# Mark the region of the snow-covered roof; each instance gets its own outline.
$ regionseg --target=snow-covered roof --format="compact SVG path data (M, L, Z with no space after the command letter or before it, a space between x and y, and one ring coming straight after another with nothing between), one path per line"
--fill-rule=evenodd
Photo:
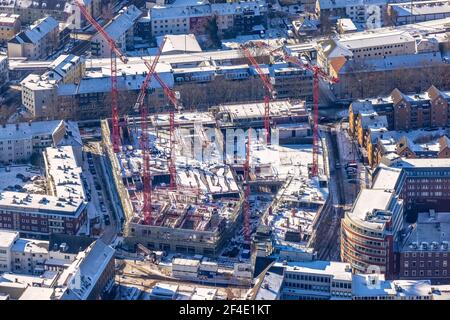
M64 77L72 67L72 66L76 65L82 61L82 58L78 56L71 54L67 55L66 54L58 56L50 65L48 68L57 73L62 77Z
M391 70L405 68L423 68L423 66L432 65L443 65L442 55L438 52L436 53L422 53L405 55L391 56L387 56L384 58L366 59L362 61L349 60L339 71L339 73L352 73L361 70L365 70L363 72L381 70Z
M448 1L436 0L430 1L419 1L411 3L390 3L389 6L391 10L394 10L396 17L407 17L413 15L413 16L418 15L426 15L441 14L450 13L450 4Z
M132 28L134 24L139 18L142 14L142 11L135 6L131 5L120 10L118 15L113 18L104 28L106 32L112 39L116 41L125 33L131 28ZM99 36L103 38L100 34Z
M401 251L414 251L427 250L431 249L435 251L449 251L450 231L450 212L434 212L434 210L430 210L430 212L420 212L418 215L417 222L413 227L404 240Z
M349 263L330 261L316 260L314 261L290 262L285 263L283 266L286 272L297 272L313 274L325 275L329 275L332 279L337 280L343 280L350 281L352 278L351 268ZM281 266L281 263L276 263L275 266Z
M256 295L255 300L275 300L279 297L283 282L283 274L272 271L269 269L266 273Z
M183 52L187 53L192 52L203 52L194 34L185 34L183 35L169 35L157 37L157 45L159 46L165 36L166 40L162 53L164 54L172 52Z
M367 222L377 224L380 231L382 231L383 225L390 220L391 216L389 212L390 207L394 194L394 190L374 189L362 189L358 195L352 209L348 214L353 219L359 220L362 222Z
M73 148L70 146L63 146L59 147L49 147L45 149L44 156L46 167L47 178L53 183L56 196L66 198L85 199L85 193L81 177L83 169L78 165Z
M28 213L34 212L45 213L53 215L65 215L75 216L79 215L86 205L81 199L73 199L71 203L68 200L53 196L38 194L29 194L9 191L0 192L0 208L7 210L18 211Z
M19 233L14 231L0 230L0 248L7 248L11 246L18 237L19 235Z
M89 69L88 68L86 76L81 80L79 84L59 84L57 90L57 95L66 95L85 94L97 92L110 92L111 88L111 82L110 78L111 72L110 66L103 66L99 68ZM143 84L146 74L143 72L148 70L143 61L139 64L129 64L121 66L118 70L118 83L117 83L119 91L126 90L139 90ZM173 74L169 71L171 70L170 65L159 62L156 68L156 71L160 77L168 87L174 87L174 81ZM159 83L153 76L149 84L149 88L161 88Z
M68 283L68 288L62 297L63 300L86 300L89 296L110 262L114 257L115 249L108 245L103 240L98 239L84 251L79 253L73 264L67 269L63 273L58 281Z
M385 280L384 275L380 274L369 274L365 275L361 274L354 274L352 281L352 293L354 297L414 297L419 296L423 297L432 295L431 284L430 280Z
M329 9L346 8L348 7L374 5L384 5L388 2L385 0L363 0L365 1L357 0L319 0L320 10Z
M0 15L0 24L4 25L13 24L19 19L20 15L16 14L13 14L3 13L1 14Z
M0 126L0 140L11 140L30 139L34 136L48 135L52 135L61 125L65 125L63 120L52 120L54 121L49 121L27 122L15 124L5 124L4 126Z
M57 28L58 28L59 24L53 17L49 16L41 19L27 29L23 31L10 41L14 43L20 43L18 44L28 43L37 44L43 38L52 31Z
M357 28L351 19L347 18L341 18L343 19L338 19L338 22L337 22L339 26L344 32L353 31L357 31Z
M12 247L12 252L25 253L46 254L48 253L49 249L48 241L46 241L38 240L21 238L16 241Z
M19 300L51 300L54 296L54 289L52 288L40 287L28 286L25 290L21 296L20 296Z

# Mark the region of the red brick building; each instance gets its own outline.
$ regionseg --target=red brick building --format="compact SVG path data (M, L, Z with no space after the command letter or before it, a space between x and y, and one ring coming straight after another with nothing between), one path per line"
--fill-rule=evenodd
M398 254L399 270L398 274L400 279L412 279L419 280L426 279L430 280L435 284L446 284L450 283L450 254L449 250L450 230L450 213L437 212L432 211L419 213L417 223L406 236L399 250Z
M80 199L68 199L45 195L29 194L7 191L0 194L0 228L18 231L25 237L43 239L48 238L51 233L62 233L72 235L77 234L86 221L87 211L87 203Z

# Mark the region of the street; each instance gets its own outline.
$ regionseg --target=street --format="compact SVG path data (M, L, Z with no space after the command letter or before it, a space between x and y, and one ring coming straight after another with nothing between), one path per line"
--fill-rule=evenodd
M364 164L360 163L355 150L352 146L352 142L346 131L342 126L341 123L325 126L320 126L325 135L329 151L328 155L330 168L330 177L329 186L331 199L323 209L318 226L316 240L314 244L317 250L319 259L334 260L339 260L340 242L340 224L341 220L344 216L346 210L349 210L358 194L360 186L360 180L364 181L365 185L369 185L367 171L359 168L364 168ZM358 169L357 174L365 178L347 179L346 167L347 163L357 162Z
M108 185L103 182L107 180L103 177L103 171L100 162L103 156L101 152L100 143L97 141L89 139L85 139L83 148L84 154L83 171L88 183L88 192L91 198L90 205L92 206L90 210L95 210L95 213L98 218L98 223L102 231L101 238L108 244L113 242L117 234L117 220L112 211L109 197L107 192L105 192L105 187ZM89 152L93 156L90 160L88 156ZM110 218L105 218L106 215Z

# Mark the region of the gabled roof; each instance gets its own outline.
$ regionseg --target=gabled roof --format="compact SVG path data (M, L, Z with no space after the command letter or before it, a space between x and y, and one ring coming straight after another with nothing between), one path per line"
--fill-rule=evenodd
M31 26L27 29L18 34L18 35L9 41L12 43L19 43L17 44L29 43L36 44L49 33L56 28L58 28L59 24L53 17L49 16L39 20L35 24Z

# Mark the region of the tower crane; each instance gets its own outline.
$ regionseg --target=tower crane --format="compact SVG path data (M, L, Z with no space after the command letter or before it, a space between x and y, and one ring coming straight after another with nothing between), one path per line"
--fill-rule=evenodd
M244 164L244 179L245 183L244 198L244 204L243 208L244 218L244 239L248 244L251 240L250 219L250 206L249 199L251 191L250 188L250 159L251 137L251 127L248 130L248 136L246 146L246 156Z
M107 43L110 48L111 52L111 92L112 124L112 137L113 149L115 153L119 152L121 144L120 138L119 123L118 93L117 70L117 56L124 63L128 63L128 58L124 55L118 47L115 42L108 34L105 30L90 14L87 10L82 0L76 0L75 2L78 7L83 15L96 30L100 33Z
M319 80L321 79L333 84L338 82L339 78L328 75L323 69L316 65L313 65L294 56L288 53L284 47L275 48L264 42L259 41L257 42L252 42L258 47L267 49L271 55L279 55L287 62L294 64L305 70L309 70L313 75L313 160L311 170L311 176L318 176L318 172L319 138L318 122L319 114L319 96L320 92L319 85Z
M255 68L264 86L265 91L264 102L264 126L266 133L266 138L267 144L270 144L271 137L270 136L270 102L271 98L276 98L276 93L274 88L271 82L269 77L265 74L252 54L249 49L246 45L240 45L240 49L246 57Z
M144 218L144 223L148 225L152 224L152 212L151 189L152 189L151 182L150 160L151 156L150 151L148 129L148 110L145 104L145 98L147 94L147 89L155 70L165 43L166 38L164 38L159 47L158 52L151 64L145 62L149 69L140 90L135 107L135 109L140 110L141 120L141 129L140 146L142 151L143 161L142 177L143 189L143 205L142 210Z
M176 165L175 142L176 138L175 137L175 113L172 109L169 114L169 125L170 139L169 137L170 145L170 157L168 165L170 178L170 182L169 189L173 190L177 189L176 176ZM181 106L177 97L177 96L166 84L159 76L155 71L153 76L157 81L163 89L165 94L170 101L173 105L175 110L180 110ZM147 61L145 61L146 66L150 69L151 67Z

